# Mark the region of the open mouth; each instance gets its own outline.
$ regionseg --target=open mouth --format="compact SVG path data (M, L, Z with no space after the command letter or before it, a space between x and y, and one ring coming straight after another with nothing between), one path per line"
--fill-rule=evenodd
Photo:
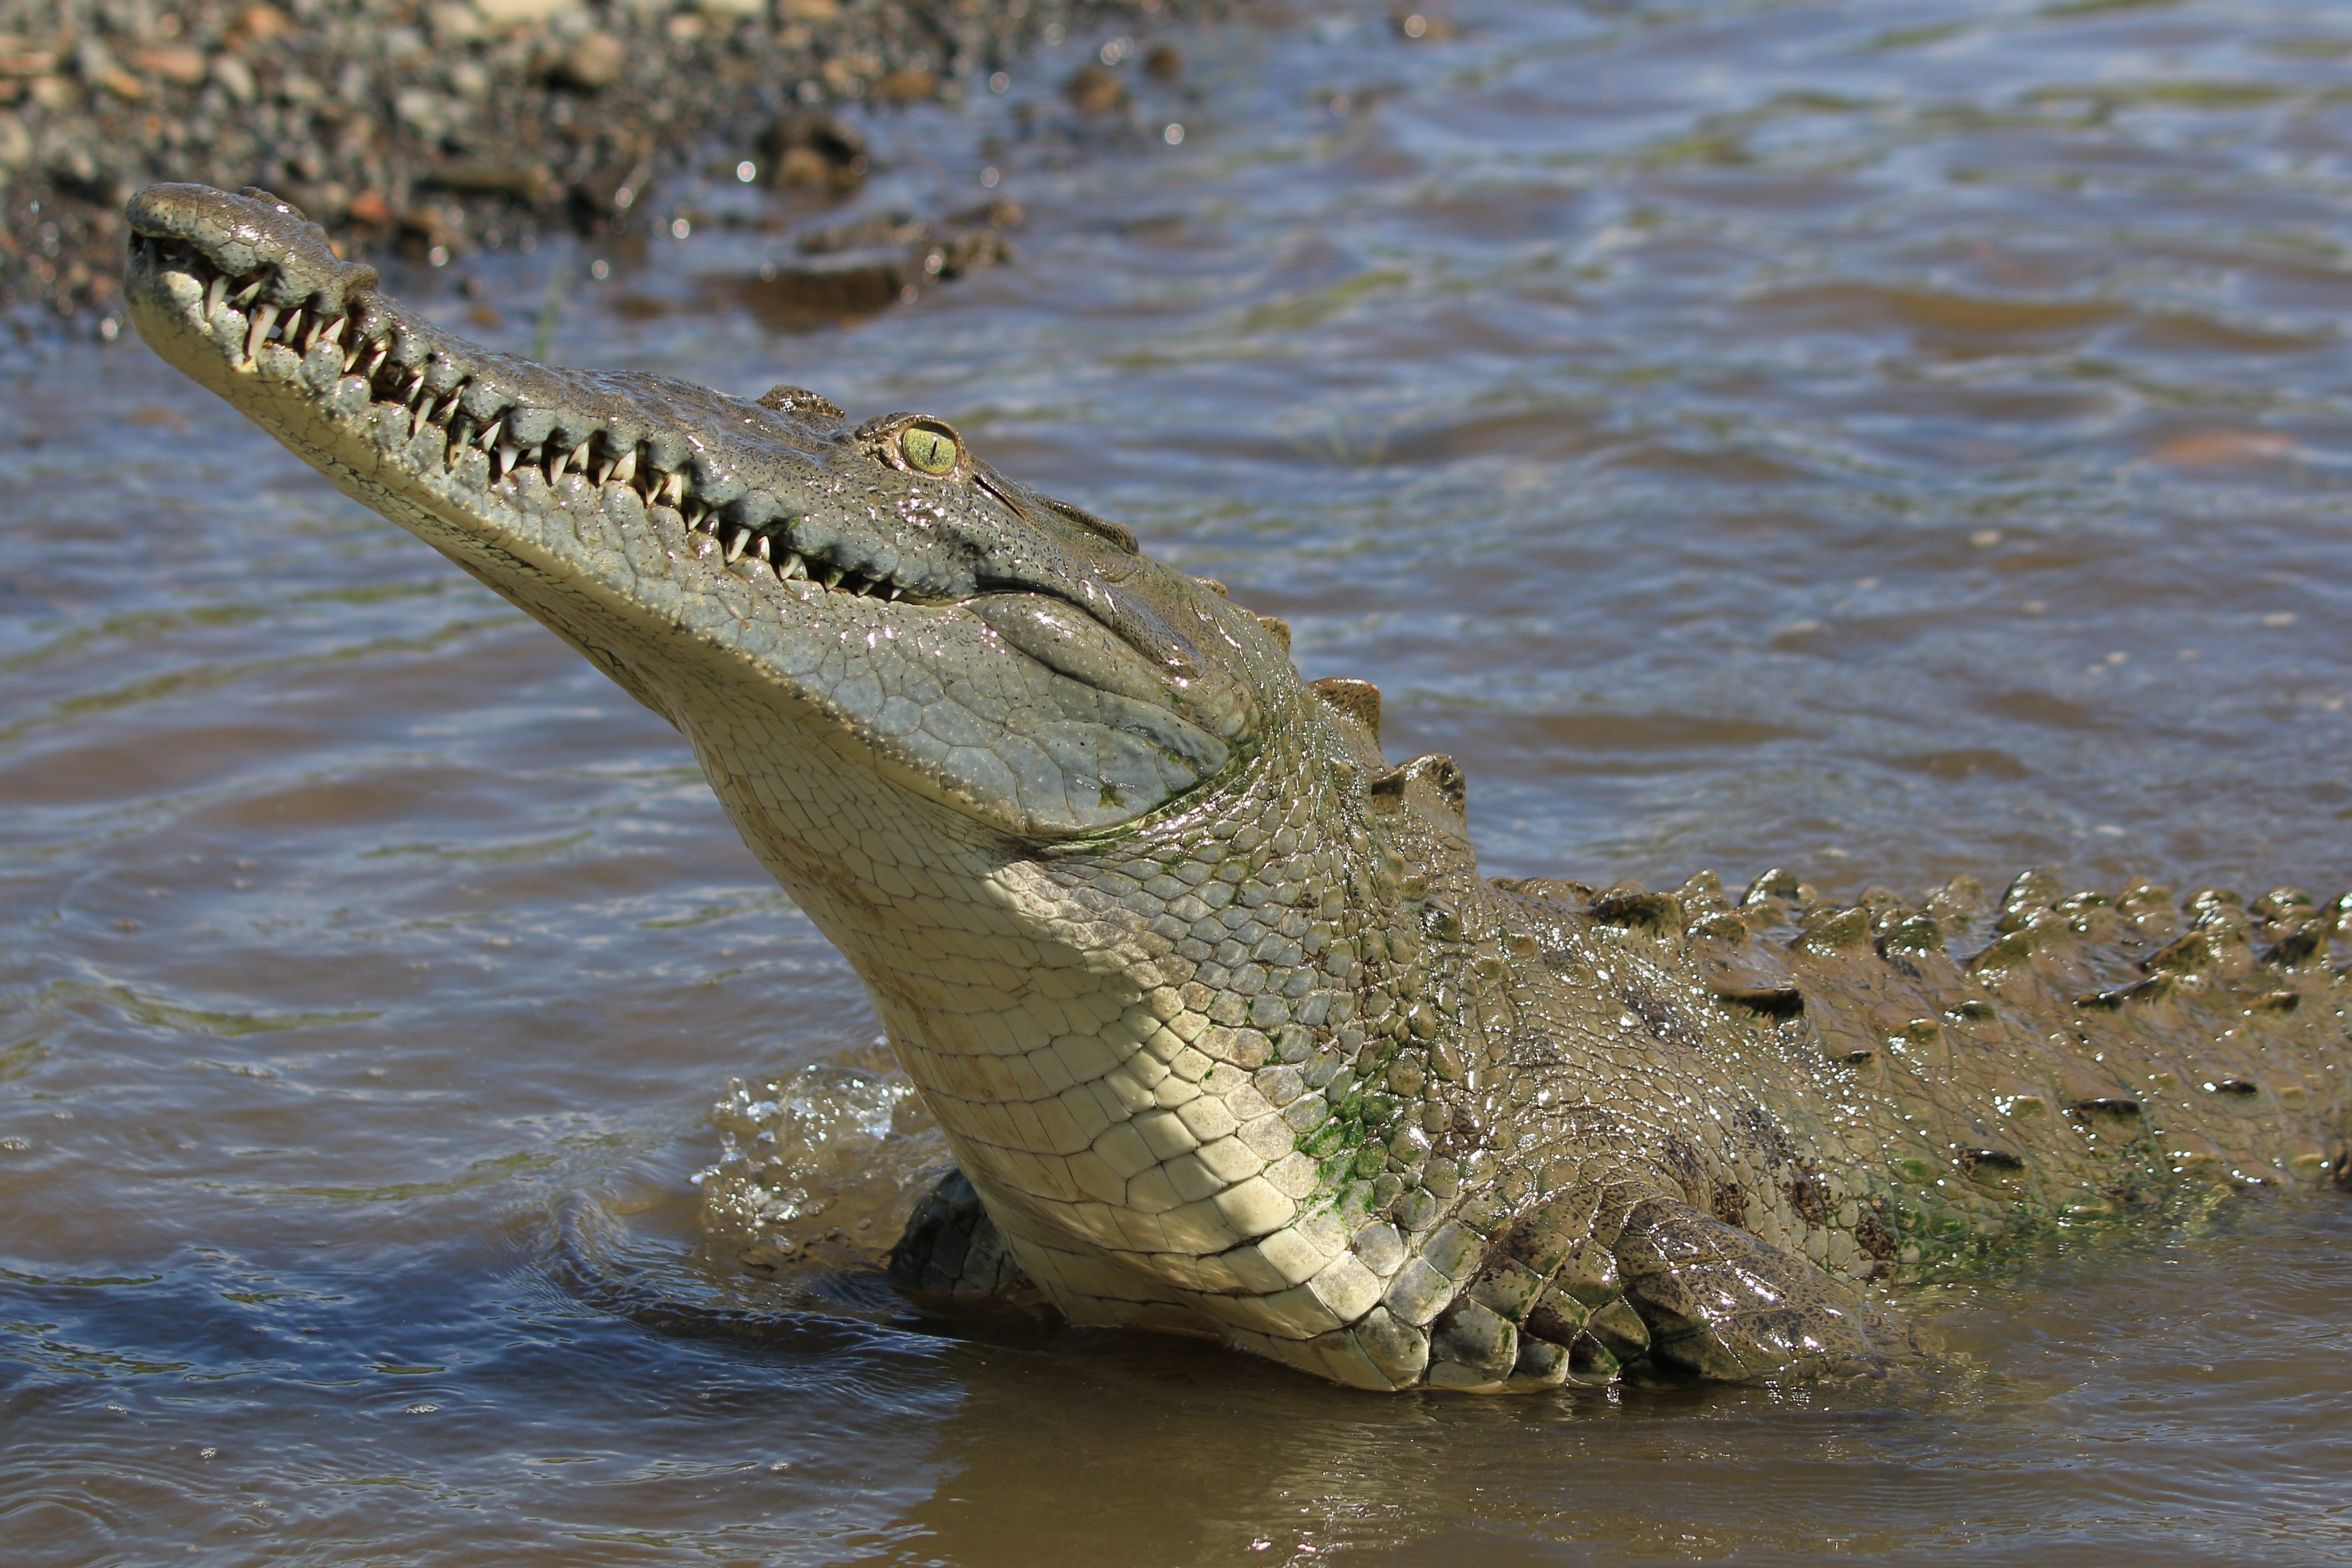
M572 474L598 486L621 485L634 490L647 509L671 508L697 542L697 554L716 558L740 575L864 597L897 602L908 589L889 574L832 547L793 538L793 519L756 495L719 506L696 495L693 477L678 459L660 460L675 444L649 438L621 446L604 430L569 446L553 437L551 415L526 410L431 353L428 342L398 331L391 318L358 309L363 297L354 296L342 314L330 318L302 307L281 308L268 301L274 266L234 276L221 269L197 245L135 231L131 239L132 272L181 273L204 289L202 321L216 333L223 310L245 322L236 368L262 370L270 346L283 351L282 374L305 368L324 351L341 356L334 377L363 379L371 406L366 417L405 416L410 442L430 430L442 439L446 467L493 496L503 489L519 498L528 472L550 489Z

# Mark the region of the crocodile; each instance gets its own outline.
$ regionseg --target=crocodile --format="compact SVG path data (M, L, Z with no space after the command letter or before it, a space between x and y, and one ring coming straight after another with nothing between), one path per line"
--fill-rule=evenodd
M1636 1378L1764 1380L1863 1373L1922 1353L1887 1285L2003 1264L2060 1231L2194 1215L2238 1192L2341 1192L2352 1165L2346 980L2330 943L2352 935L2352 899L2128 887L2079 893L2034 870L1991 896L1965 878L1914 900L1877 888L1842 901L1777 868L1734 894L1704 872L1669 889L1480 876L1460 768L1442 755L1388 761L1373 686L1298 674L1283 624L1141 552L1129 530L998 473L944 420L900 412L853 423L824 396L782 385L752 401L654 375L556 368L472 345L397 303L290 205L264 192L159 184L131 201L128 306L147 343L325 475L539 621L683 734L742 840L861 976L897 1056L946 1135L956 1166L918 1205L887 1265L933 1310L1012 1296L1045 1302L1071 1321L1197 1335L1351 1387L1514 1393Z

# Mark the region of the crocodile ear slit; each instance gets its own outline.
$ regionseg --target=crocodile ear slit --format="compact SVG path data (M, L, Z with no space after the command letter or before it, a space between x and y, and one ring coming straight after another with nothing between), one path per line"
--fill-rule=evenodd
M972 478L980 487L1024 521L1030 521L1030 514L1016 496L1013 487L992 469L975 461L972 466Z
M1045 505L1068 521L1108 541L1129 553L1139 553L1139 545L1135 534L1124 526L1102 518L1073 504L1049 497L1040 497Z

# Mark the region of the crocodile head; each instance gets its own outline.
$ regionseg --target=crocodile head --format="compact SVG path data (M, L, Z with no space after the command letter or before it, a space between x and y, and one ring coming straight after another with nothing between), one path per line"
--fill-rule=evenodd
M1356 1010L1373 1006L1395 1038L1410 1005L1396 976L1416 941L1358 939L1366 910L1398 897L1402 862L1369 816L1413 798L1412 767L1381 776L1370 688L1309 690L1289 664L1286 632L1140 553L1127 531L998 475L940 419L899 413L853 425L817 395L780 386L754 403L651 375L555 369L469 345L380 294L373 269L337 258L321 231L268 195L165 184L133 199L127 296L137 329L165 360L219 394L357 500L409 530L552 630L685 734L743 839L860 973L902 1058L1025 1269L1079 1321L1152 1321L1201 1331L1297 1332L1300 1268L1346 1245L1330 1205L1379 1156L1388 1122L1358 1104L1310 1150L1293 1147L1302 1110L1280 1111L1250 1085L1273 1055L1310 1066L1373 1051ZM1303 1069L1280 1066L1269 1092L1289 1104Z
M1001 477L939 418L894 413L853 426L824 397L783 386L751 403L655 375L555 369L468 344L380 294L374 269L337 258L321 230L267 193L162 184L133 200L128 296L133 321L161 356L239 408L357 499L401 523L559 634L731 773L734 731L783 719L803 771L820 769L839 808L877 786L961 818L966 832L1044 841L1097 833L1143 816L1226 773L1254 748L1266 715L1259 692L1288 665L1264 626L1207 587L1140 554L1127 530Z

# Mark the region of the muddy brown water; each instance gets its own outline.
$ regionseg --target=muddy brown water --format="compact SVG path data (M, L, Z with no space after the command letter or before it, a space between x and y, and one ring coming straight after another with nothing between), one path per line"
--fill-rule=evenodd
M851 973L737 845L677 738L545 635L128 343L21 351L0 382L0 1559L11 1564L1633 1563L2308 1563L2352 1561L2352 1206L2247 1198L2189 1229L2070 1234L2010 1275L1911 1291L1948 1347L1932 1366L1867 1384L1486 1399L1351 1394L1190 1344L1018 1325L921 1325L860 1269L929 1135L872 1052L876 1024ZM1294 624L1301 667L1383 687L1392 752L1458 756L1489 870L1664 882L1785 864L1843 891L2050 865L2075 882L2344 889L2352 879L2352 353L2351 16L2330 4L1491 4L1448 11L1459 37L1407 46L1369 10L1184 36L1186 83L1142 86L1131 133L1066 125L1050 88L1102 38L1076 38L971 109L878 118L876 208L975 201L984 164L1030 211L1017 261L863 322L782 335L734 299L786 247L723 174L690 195L690 236L596 255L559 245L394 281L501 346L529 347L557 276L553 358L665 370L740 392L804 382L862 415L913 406L955 419L998 465L1137 526L1154 549ZM740 1077L743 1143L772 1148L768 1276L706 1240L697 1174L723 1152L709 1110Z

